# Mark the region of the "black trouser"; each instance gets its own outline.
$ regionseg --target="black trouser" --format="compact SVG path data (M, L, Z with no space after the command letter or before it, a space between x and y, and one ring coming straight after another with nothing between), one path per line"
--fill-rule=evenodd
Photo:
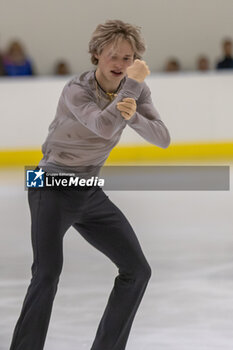
M133 320L151 275L151 270L144 256L137 238L131 226L123 214L109 199L102 189L98 188L83 190L29 189L28 194L32 223L31 228L33 253L32 276L23 305L21 313L15 328L10 350L42 350L44 346L54 298L56 293L63 262L63 238L65 233L71 225L92 245L112 260L119 270L119 274L116 278L105 310L99 325L91 350L121 350L125 349L127 341Z

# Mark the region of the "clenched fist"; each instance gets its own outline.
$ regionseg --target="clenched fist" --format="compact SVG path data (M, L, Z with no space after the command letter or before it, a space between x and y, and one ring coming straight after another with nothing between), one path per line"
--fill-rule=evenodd
M137 107L136 102L133 98L124 98L122 101L117 103L117 108L121 113L122 116L127 120L128 120L135 114L136 110Z
M137 59L136 59L132 65L127 68L127 73L128 77L137 81L140 83L143 82L146 77L146 76L150 74L150 71L145 61Z

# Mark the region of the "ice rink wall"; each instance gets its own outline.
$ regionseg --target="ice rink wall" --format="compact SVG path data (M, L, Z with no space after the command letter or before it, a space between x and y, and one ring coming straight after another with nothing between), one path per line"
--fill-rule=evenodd
M155 106L171 134L171 145L165 150L152 145L142 139L134 130L127 126L124 131L120 142L116 148L111 152L108 163L168 162L223 161L233 160L233 72L220 72L211 71L204 73L169 73L152 74L146 81L150 88ZM48 127L55 115L58 100L63 87L70 78L50 77L33 77L29 78L0 78L0 94L1 98L0 111L0 128L1 132L0 143L0 166L10 166L30 164L36 164L42 158L41 146L47 135Z

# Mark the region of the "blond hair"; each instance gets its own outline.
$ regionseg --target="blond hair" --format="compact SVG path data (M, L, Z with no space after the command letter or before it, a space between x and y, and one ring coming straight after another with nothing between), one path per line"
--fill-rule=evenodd
M98 65L98 60L95 56L95 54L101 54L104 47L111 43L116 44L117 46L118 41L124 39L128 41L131 45L134 52L134 59L140 59L145 51L145 46L144 41L141 36L141 32L140 27L131 25L120 20L108 20L103 24L99 24L96 28L92 35L91 39L89 43L89 52L91 55L91 60L94 65Z

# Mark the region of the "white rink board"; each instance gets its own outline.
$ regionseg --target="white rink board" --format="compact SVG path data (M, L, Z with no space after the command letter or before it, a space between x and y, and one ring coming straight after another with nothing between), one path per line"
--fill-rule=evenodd
M202 74L198 73L154 74L147 78L147 83L151 89L154 104L170 132L173 143L186 142L210 142L233 141L233 106L232 102L233 90L233 72L209 72ZM0 111L0 128L1 132L0 143L0 149L40 147L47 135L48 127L55 115L58 100L63 87L70 78L50 77L43 78L33 77L34 78L0 79L0 94L1 98ZM135 144L146 142L133 130L126 126L119 144Z

